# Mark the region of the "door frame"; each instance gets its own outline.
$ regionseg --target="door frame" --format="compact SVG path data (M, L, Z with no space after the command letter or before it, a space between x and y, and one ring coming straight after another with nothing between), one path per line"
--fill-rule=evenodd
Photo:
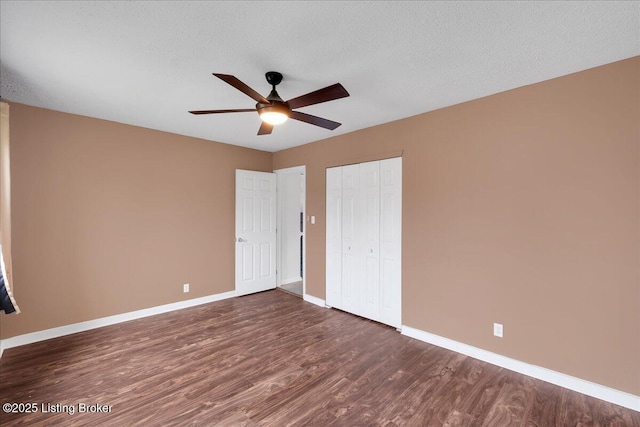
M306 248L307 244L306 231L309 220L306 214L306 165L302 165L272 171L276 174L277 187L278 189L276 199L276 224L277 229L276 236L276 286L281 287L282 257L282 240L281 235L282 213L282 193L280 189L281 176L288 174L295 174L302 175L302 187L301 191L303 224L302 231L302 237L303 241L302 250L302 270L303 298L306 293L306 275L307 270L306 259Z

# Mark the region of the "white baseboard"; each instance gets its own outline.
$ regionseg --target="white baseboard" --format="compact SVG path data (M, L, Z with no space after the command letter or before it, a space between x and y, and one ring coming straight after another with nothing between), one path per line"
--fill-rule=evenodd
M316 305L324 308L326 307L325 300L321 299L305 293L303 296L304 301L306 301Z
M0 359L2 356L2 354L4 350L3 342L0 338Z
M514 359L433 334L404 325L401 330L401 334L444 348L529 376L578 392L640 412L640 397L629 393L614 389L582 379Z
M203 297L187 300L130 312L87 321L31 333L20 335L2 340L2 350L23 345L29 344L62 336L102 327L159 314L199 305L230 298L235 296L235 290Z
M292 283L294 283L302 281L302 277L298 277L296 278L292 278L284 280L282 280L280 284L278 286L286 285Z

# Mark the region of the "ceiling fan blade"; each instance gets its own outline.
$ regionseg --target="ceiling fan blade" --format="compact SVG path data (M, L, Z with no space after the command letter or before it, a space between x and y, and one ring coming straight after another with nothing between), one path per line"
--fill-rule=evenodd
M293 119L311 124L331 130L335 129L341 125L341 123L336 122L326 119L297 111L292 111L289 118Z
M257 110L255 109L228 109L226 110L200 110L190 111L188 112L195 115L208 114L228 113L247 112L254 112Z
M262 103L267 104L271 103L265 98L257 92L235 77L231 75L213 73L213 75L219 78L247 95L256 101Z
M294 109L342 98L350 96L346 89L339 83L309 93L287 101L291 109Z
M257 135L266 135L271 134L273 129L273 125L269 124L265 122L262 122L258 132Z

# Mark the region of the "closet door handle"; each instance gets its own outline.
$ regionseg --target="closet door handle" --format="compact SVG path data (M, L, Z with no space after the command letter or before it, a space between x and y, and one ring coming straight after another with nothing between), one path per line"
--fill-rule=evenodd
M373 249L370 249L369 252L372 253L374 252Z

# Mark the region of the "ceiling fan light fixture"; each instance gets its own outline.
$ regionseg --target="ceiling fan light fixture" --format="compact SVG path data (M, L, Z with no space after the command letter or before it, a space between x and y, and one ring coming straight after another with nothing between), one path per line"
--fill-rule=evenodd
M284 123L289 117L289 111L286 107L275 104L261 108L259 115L262 121L272 125L278 125Z

